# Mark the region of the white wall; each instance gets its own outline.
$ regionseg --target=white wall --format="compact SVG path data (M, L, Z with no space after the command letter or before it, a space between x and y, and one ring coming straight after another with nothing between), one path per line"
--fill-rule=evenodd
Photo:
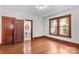
M79 26L78 28L79 24L79 8L69 11L66 11L62 13L61 13L51 16L44 18L43 22L44 20L44 35L48 36L49 37L57 38L63 40L65 40L73 42L79 42ZM68 15L66 14L71 14L71 28L72 38L68 38L57 36L49 35L49 19L52 18L59 16Z
M4 9L0 7L0 42L1 44L2 36L2 32L1 34L2 30L2 26L1 23L2 23L1 19L2 21L1 16L5 16L16 17L18 19L28 19L33 20L33 37L40 36L44 35L43 34L43 29L42 22L43 24L42 20L43 18L35 16L29 15L28 14L17 11L8 9Z

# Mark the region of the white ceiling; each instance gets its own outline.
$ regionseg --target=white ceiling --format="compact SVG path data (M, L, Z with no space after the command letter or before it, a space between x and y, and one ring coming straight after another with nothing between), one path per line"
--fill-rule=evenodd
M45 17L51 15L57 14L57 13L69 10L76 8L79 8L79 5L47 5L47 8L46 8L42 10L37 9L35 5L3 5L2 8L5 8L18 11L28 14L30 14L36 16Z

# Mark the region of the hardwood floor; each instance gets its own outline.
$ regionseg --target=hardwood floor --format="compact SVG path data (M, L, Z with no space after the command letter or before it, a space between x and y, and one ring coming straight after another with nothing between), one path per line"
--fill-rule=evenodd
M27 41L25 41L24 44L24 52L23 50L24 54L31 54L31 41L29 40Z
M38 38L36 39L35 39L31 41L27 41L23 43L23 42L12 45L8 45L2 48L1 46L0 49L0 54L78 54L79 52L79 47L74 46L70 45L66 44L68 45L55 41L51 40L52 39L44 38Z
M67 45L62 42L60 42L54 41L48 38L39 38L38 40L38 38L32 41L32 54L78 54L79 52L79 46L75 47L77 46L70 44L72 45L67 44Z
M0 54L23 54L23 47L24 43L22 42L12 45L8 45L1 47L0 48Z

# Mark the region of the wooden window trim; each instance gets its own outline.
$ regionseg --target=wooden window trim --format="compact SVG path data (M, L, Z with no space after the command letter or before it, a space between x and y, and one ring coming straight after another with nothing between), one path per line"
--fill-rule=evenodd
M49 19L49 34L52 35L58 36L71 38L71 14L67 15L62 16ZM60 20L61 18L65 18L63 17L68 17L69 19L68 23L69 21L68 25L70 26L68 26L69 34L68 36L59 34L59 32L60 24L59 26ZM51 20L55 20L53 19L57 19L57 34L55 34L51 33Z

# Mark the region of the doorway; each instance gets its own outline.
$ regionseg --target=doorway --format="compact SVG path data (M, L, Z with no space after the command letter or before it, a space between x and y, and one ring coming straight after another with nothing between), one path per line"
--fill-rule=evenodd
M33 36L33 21L31 20L25 20L24 23L24 41L30 40L34 39L32 38Z

